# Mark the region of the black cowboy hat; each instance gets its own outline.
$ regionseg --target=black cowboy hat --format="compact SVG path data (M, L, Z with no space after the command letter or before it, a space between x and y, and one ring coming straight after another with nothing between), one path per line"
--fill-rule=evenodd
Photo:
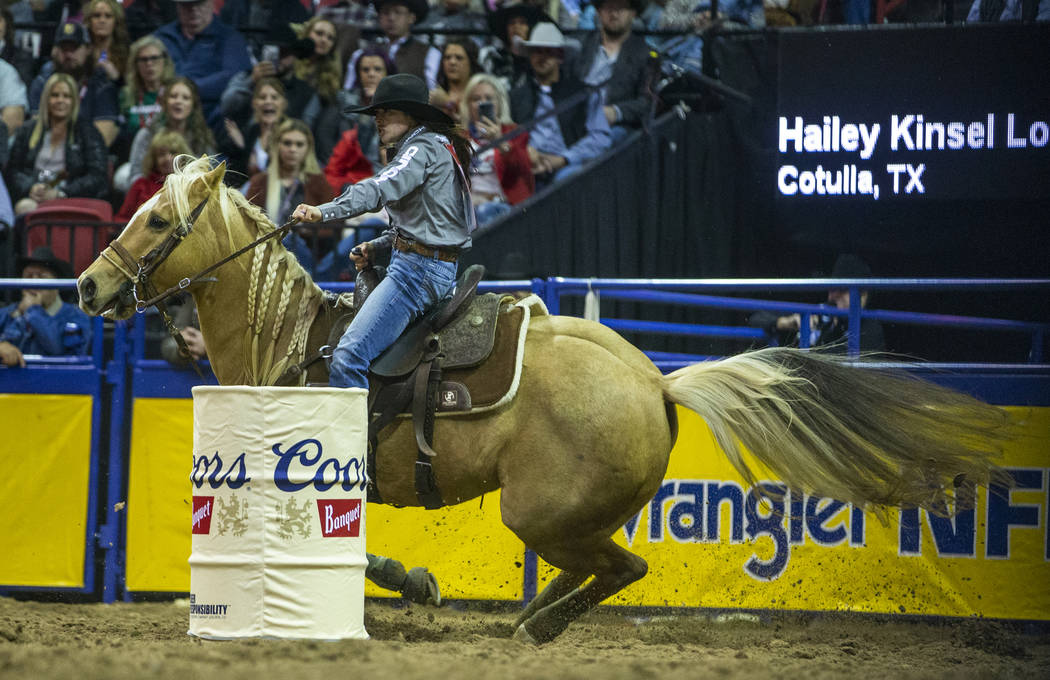
M507 39L506 35L507 25L512 17L523 17L526 21L530 31L540 22L554 22L548 14L533 6L520 3L503 6L488 15L488 21L490 32L496 37L503 41Z
M300 38L288 24L277 24L268 31L266 43L278 46L281 56L293 55L299 59L304 59L313 55L315 51L315 45L312 39L306 37Z
M842 254L835 261L832 271L831 278L854 278L858 279L867 278L872 278L872 271L869 265L856 255L848 254Z
M380 81L369 105L349 108L345 109L345 113L361 113L374 116L377 109L393 109L405 112L419 121L430 121L451 124L455 121L439 108L429 105L429 93L425 81L412 74L403 73L387 76Z
M629 6L635 11L637 15L641 15L645 10L648 4L647 0L628 0ZM596 10L600 9L606 0L592 0L592 4Z
M372 0L372 3L377 13L378 13L383 5L394 3L405 5L409 10L415 14L416 19L415 24L424 21L429 11L429 3L425 0Z
M49 246L40 246L35 248L29 256L19 256L17 260L17 271L21 274L27 265L34 264L50 269L54 273L56 278L65 279L74 277L71 265L67 262L57 257Z

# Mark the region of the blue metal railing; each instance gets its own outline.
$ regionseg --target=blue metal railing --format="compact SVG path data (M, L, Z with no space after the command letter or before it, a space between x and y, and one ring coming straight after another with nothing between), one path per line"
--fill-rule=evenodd
M861 319L870 319L888 322L978 330L1006 331L1028 334L1031 340L1028 363L1038 363L1043 360L1045 340L1050 324L990 318L884 310L868 310L861 305L862 291L879 290L940 291L957 290L988 292L1050 290L1049 279L703 279L687 280L571 278L555 277L547 280L546 302L552 314L560 313L562 296L585 296L596 293L596 301L606 299L745 311L767 311L800 315L800 328L807 328L812 315L834 316L847 319L847 353L851 356L859 356ZM747 327L709 326L608 318L599 316L599 321L621 332L684 334L752 340L766 335L761 330ZM834 289L849 290L850 308L845 310L829 306L796 302L759 300L710 295L714 292L825 291ZM703 359L695 355L681 355L677 362ZM808 347L808 333L800 333L800 346Z

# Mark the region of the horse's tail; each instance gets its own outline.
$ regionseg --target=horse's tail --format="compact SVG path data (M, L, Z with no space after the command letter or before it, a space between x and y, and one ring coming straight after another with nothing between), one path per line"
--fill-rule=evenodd
M1009 483L1004 471L992 464L1013 432L1008 412L965 395L897 371L849 366L845 360L803 350L774 348L746 353L715 362L698 363L666 375L663 384L665 398L695 411L705 420L719 445L746 480L752 484L757 476L745 461L742 447L788 487L864 506L912 505L945 514L953 500L958 511L972 494L954 492L965 480L980 484Z

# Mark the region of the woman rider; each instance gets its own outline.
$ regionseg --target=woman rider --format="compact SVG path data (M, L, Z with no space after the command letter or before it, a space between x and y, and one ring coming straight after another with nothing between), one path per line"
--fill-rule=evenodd
M456 279L458 253L471 245L471 233L475 225L467 178L471 154L468 142L447 114L429 104L429 94L424 80L408 73L385 77L377 87L370 105L347 111L375 116L381 145L392 146L392 161L376 175L353 185L333 201L317 206L300 204L291 216L307 223L342 219L387 207L391 228L378 238L360 245L350 256L359 270L391 251L388 273L357 312L333 353L330 375L330 386L368 388L367 373L370 362L395 341L408 325L451 292Z

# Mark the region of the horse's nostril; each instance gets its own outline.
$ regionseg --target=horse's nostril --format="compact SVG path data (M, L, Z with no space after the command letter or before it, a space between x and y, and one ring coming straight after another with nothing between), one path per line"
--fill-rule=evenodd
M96 285L92 278L88 277L81 282L79 287L80 289L80 294L82 301L90 303L94 298L97 292Z

